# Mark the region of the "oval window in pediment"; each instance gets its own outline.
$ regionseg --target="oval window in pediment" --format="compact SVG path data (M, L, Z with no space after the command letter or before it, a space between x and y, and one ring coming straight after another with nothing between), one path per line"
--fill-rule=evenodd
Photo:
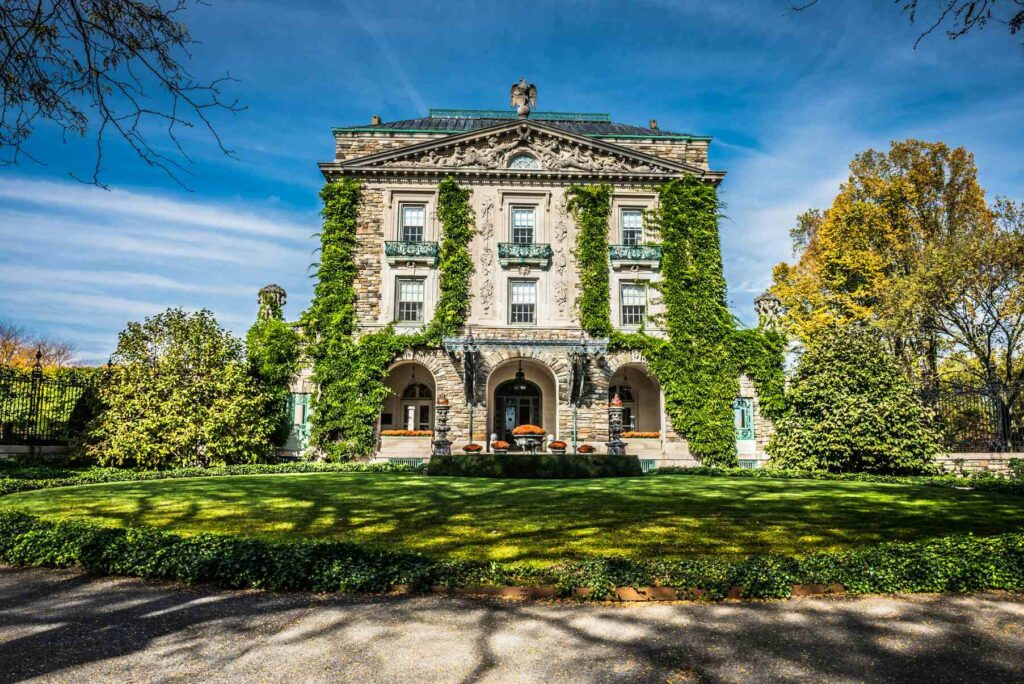
M537 159L533 156L529 154L518 154L509 159L508 168L513 169L539 169L540 167Z

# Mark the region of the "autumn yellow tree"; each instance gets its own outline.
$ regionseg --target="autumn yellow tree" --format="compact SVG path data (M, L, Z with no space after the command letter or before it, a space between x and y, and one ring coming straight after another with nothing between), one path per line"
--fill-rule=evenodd
M910 140L893 143L888 151L867 150L852 161L849 177L826 212L811 211L799 217L793 234L796 263L775 266L773 290L786 308L786 330L805 342L823 330L838 325L863 324L878 327L892 344L893 350L925 385L935 379L941 343L934 321L935 312L925 297L906 298L909 279L921 272L935 244L945 243L949 237L991 226L994 216L986 203L972 155L963 147L951 148L945 144Z

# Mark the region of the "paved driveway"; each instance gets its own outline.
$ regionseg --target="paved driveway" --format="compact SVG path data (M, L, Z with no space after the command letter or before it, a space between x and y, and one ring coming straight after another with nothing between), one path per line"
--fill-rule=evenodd
M217 681L303 682L573 682L862 681L997 682L1024 681L1024 595L877 597L854 599L806 599L783 602L707 604L629 604L519 603L443 597L385 597L359 598L232 592L119 579L94 579L77 572L0 568L0 681L140 682Z

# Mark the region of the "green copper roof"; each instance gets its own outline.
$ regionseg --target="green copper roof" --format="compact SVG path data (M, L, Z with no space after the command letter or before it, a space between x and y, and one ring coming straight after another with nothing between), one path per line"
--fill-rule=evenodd
M478 110L444 109L431 108L428 115L433 118L459 118L482 119L513 119L518 118L518 114L513 110ZM530 111L529 119L552 121L582 121L611 122L611 115L607 113L546 112L540 111Z

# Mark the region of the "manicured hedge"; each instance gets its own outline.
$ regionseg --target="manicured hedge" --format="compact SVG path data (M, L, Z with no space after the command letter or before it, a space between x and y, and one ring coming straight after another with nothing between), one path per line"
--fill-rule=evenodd
M247 464L204 468L196 467L159 470L142 470L94 467L85 469L66 468L50 466L23 466L15 464L0 464L0 495L23 491L56 487L113 482L202 477L271 474L336 472L413 473L421 472L420 468L410 465L385 462L342 462L338 463L297 462L277 464Z
M428 475L546 479L570 479L627 476L642 476L642 472L639 460L636 456L617 456L606 454L591 454L511 453L501 455L478 453L431 457L427 471Z
M563 596L576 588L590 589L589 598L608 598L616 587L665 586L684 593L697 588L706 598L719 599L735 586L745 598L785 598L796 584L841 584L851 593L927 592L1024 589L1024 533L1013 533L990 537L956 536L917 542L882 544L848 552L820 553L800 558L771 555L735 560L713 557L655 561L603 558L566 562L547 568L532 568L520 565L436 560L417 554L375 549L353 543L303 540L277 543L237 536L203 534L187 537L146 528L112 529L81 522L49 521L17 512L0 513L0 563L52 567L80 566L90 573L120 575L194 583L203 582L234 588L359 592L382 592L399 583L421 591L431 586L526 585L556 585Z
M664 467L653 470L648 474L656 476L671 476L684 475L779 479L804 479L865 482L944 487L956 489L970 489L1000 492L1009 494L1024 495L1024 480L1000 478L993 475L964 477L949 474L941 475L902 476L861 473L831 473L824 471L760 468L725 468L696 466L698 467Z

